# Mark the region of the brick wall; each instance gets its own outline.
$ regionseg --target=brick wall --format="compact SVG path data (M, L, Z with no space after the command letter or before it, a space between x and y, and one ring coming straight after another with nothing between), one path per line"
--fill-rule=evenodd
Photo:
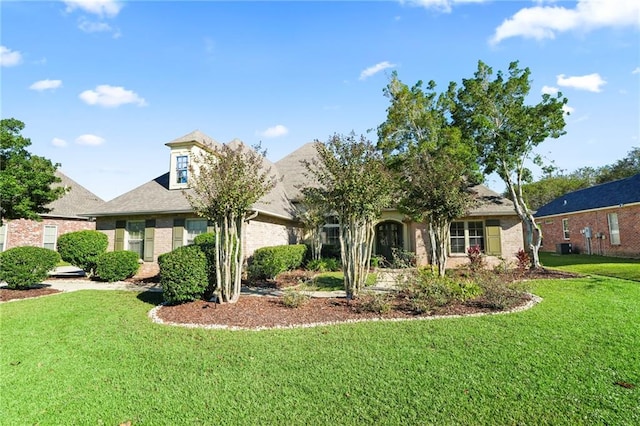
M590 227L592 231L591 248L591 253L600 255L626 257L640 257L640 204L574 213L569 214L537 218L537 222L541 227L543 234L543 244L541 251L556 252L556 244L565 243L571 243L574 249L581 253L587 253L587 242L584 236L580 231L586 227ZM607 215L611 213L617 213L620 233L620 245L611 244ZM568 219L569 231L569 239L564 239L562 222L564 218ZM597 233L604 235L604 239L596 238Z
M10 221L6 223L7 226L4 250L21 246L32 246L43 247L44 235L44 227L49 225L57 227L57 237L66 233L84 230L95 230L96 224L87 220L77 219L43 218L40 222L33 220L19 219Z

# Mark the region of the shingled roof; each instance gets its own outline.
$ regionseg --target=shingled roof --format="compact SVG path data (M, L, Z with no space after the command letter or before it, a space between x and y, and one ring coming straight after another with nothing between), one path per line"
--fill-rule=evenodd
M216 141L212 138L198 130L195 130L185 135L175 139L165 144L169 146L176 144L194 142L205 146L211 148L218 148L222 145Z
M476 185L470 189L476 201L476 205L469 212L468 216L489 216L512 215L516 214L513 202L507 198L495 192L483 185Z
M48 213L40 215L46 217L72 218L77 219L88 219L80 215L92 210L98 209L105 202L103 200L58 170L54 174L61 179L61 182L53 184L54 187L64 187L69 189L62 197L45 206L52 210Z
M627 204L640 202L640 173L630 177L594 186L565 194L538 209L535 216L540 217L556 215L601 208L619 206Z
M275 165L284 178L284 185L287 193L292 200L297 201L302 198L301 188L312 185L315 180L305 175L308 172L302 162L303 160L310 161L318 157L316 146L317 142L309 142L286 156L275 163Z

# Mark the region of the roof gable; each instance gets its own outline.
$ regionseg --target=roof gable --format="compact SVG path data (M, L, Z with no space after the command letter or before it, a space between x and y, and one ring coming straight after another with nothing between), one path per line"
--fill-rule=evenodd
M535 215L537 217L556 215L601 208L619 206L627 204L640 202L640 173L630 177L594 186L565 194L538 209Z
M54 174L61 179L61 182L53 184L54 187L64 187L69 189L63 196L45 206L52 210L48 213L40 215L46 217L57 217L80 218L82 214L100 207L105 201L58 170Z

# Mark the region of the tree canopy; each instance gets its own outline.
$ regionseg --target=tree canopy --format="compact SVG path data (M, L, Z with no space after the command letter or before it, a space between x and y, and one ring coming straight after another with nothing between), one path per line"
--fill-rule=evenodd
M0 119L0 225L5 220L24 218L29 219L40 220L40 215L52 211L46 206L66 193L64 187L53 187L52 184L60 182L60 179L54 174L60 164L54 164L49 160L43 157L31 154L27 149L31 144L30 140L20 134L26 125L17 119Z

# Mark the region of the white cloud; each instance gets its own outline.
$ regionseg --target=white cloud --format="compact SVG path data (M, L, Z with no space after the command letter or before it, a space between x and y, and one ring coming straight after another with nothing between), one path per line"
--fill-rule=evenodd
M448 13L451 12L453 5L457 4L472 3L483 3L489 0L398 0L403 4L409 4L409 5L422 7Z
M585 90L593 92L600 92L602 85L606 84L606 81L597 73L581 76L573 76L567 77L563 74L557 75L557 85L565 87L570 87L579 90Z
M640 67L638 67L636 68L632 71L632 74L640 74Z
M7 67L18 65L22 62L22 54L18 51L14 51L4 46L0 46L0 66Z
M46 80L41 80L34 83L29 87L29 89L38 91L53 90L58 88L62 86L62 81L60 80L54 80L44 79Z
M147 104L145 100L133 91L127 90L122 87L106 85L98 85L95 90L86 90L79 95L79 98L89 105L97 105L105 107L117 107L124 104L135 104L139 106L146 106Z
M80 19L78 26L79 29L87 33L104 32L110 32L114 29L108 24L104 22L93 22L86 19Z
M89 134L84 134L76 138L75 142L80 145L93 146L98 146L104 143L105 139L101 137L95 135Z
M611 0L603 1L579 0L573 9L557 6L537 6L521 9L497 27L494 34L490 40L490 44L496 44L508 38L517 37L532 38L538 40L555 38L556 34L573 30L588 31L605 27L620 27L631 26L640 27L640 21L638 17L640 13L640 3L636 0Z
M575 110L576 109L565 104L562 107L563 112L564 110L565 115L569 115L574 113Z
M288 128L283 125L279 124L277 125L269 128L263 131L256 133L259 135L266 138L274 138L286 135L289 131Z
M85 12L97 15L101 17L105 16L108 17L116 17L124 5L121 2L116 0L64 0L64 2L67 6L67 12L72 12L77 9L79 9Z
M58 147L65 147L69 144L66 141L60 138L54 137L51 142L52 145Z
M364 80L369 77L370 77L379 72L389 68L395 67L396 65L386 61L377 64L373 66L367 68L360 73L360 77L359 78L360 80Z
M559 91L559 89L557 87L547 86L546 85L542 87L541 92L544 94L556 95Z

